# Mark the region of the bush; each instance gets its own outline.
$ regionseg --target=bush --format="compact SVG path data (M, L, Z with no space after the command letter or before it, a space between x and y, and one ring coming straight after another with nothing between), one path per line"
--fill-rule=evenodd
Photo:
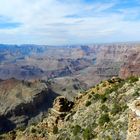
M81 131L81 127L78 125L76 125L73 129L73 135L75 136Z
M53 134L57 134L58 132L58 128L59 127L55 126L53 128Z
M20 131L24 131L26 128L26 126L22 126L17 129Z
M105 105L103 105L99 108L103 111L106 112L108 112L109 108Z
M135 97L140 96L140 91L139 93L140 89L138 89L140 88L136 89L133 95L133 96L137 96Z
M91 103L90 101L86 101L86 102L85 106L87 107L92 104Z
M96 101L100 99L100 95L97 93L95 93L92 98L93 100L97 100Z
M99 125L102 126L106 123L107 123L111 120L110 119L108 114L102 114L100 118L99 119Z
M104 94L100 95L101 102L104 103L108 98L110 93L111 94L113 92L113 88L108 88L106 89Z
M88 99L91 99L92 97L92 95L90 93L88 96Z
M102 103L106 102L107 98L108 100L108 95L106 94L104 94L100 96L101 102Z
M99 125L95 122L92 123L92 128L95 128Z
M107 99L108 97L108 95L106 94L101 95L97 93L93 95L92 99L96 101L100 99L103 104Z
M107 95L113 92L112 87L111 89L107 88L109 89L106 89L105 94Z
M102 85L104 87L106 87L106 83L104 81Z
M124 111L129 107L126 105L125 105L121 107L121 110Z
M32 133L36 133L36 129L33 127L32 126L30 132Z
M83 132L83 139L86 140L90 140L94 137L90 128L86 128Z
M128 78L127 77L127 81L129 81L131 83L137 82L139 79L138 77L132 76Z
M115 115L121 111L122 111L122 109L120 105L116 103L113 105L113 107L111 111L112 114Z
M105 94L111 94L111 93L116 91L123 86L125 82L123 81L119 82L121 83L115 84L111 87L113 88L108 89L110 88L106 89Z
M99 87L97 85L96 89L99 90Z
M80 140L82 139L78 136L75 136L74 140Z
M106 80L111 84L113 84L115 82L111 79Z

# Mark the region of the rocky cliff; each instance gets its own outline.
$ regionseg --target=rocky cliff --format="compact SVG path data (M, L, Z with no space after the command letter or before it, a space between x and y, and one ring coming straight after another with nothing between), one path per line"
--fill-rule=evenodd
M129 76L140 76L140 48L134 52L131 52L128 57L125 63L121 66L120 73L120 75L119 73L120 77L127 78Z

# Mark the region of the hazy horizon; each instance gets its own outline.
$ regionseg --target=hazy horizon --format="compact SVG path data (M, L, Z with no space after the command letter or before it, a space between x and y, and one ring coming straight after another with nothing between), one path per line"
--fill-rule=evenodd
M94 45L100 45L104 44L102 45L109 44L140 44L140 41L120 41L116 42L101 42L87 43L83 44L85 43L70 44L72 43L66 44L57 44L59 45L55 44L38 44L28 43L30 44L26 43L21 44L23 43L0 43L0 45L12 45L15 46L13 45L21 46L26 45L24 46L28 45L43 46L59 46L57 47L62 46L78 46L78 45L82 46L87 45L87 46Z

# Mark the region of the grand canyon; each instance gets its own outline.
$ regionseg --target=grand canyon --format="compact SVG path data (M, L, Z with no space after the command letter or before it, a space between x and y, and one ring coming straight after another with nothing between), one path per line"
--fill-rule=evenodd
M0 110L0 133L3 135L10 132L10 133L14 130L28 127L41 121L48 116L48 113L51 107L55 108L60 112L61 108L65 103L67 109L62 111L66 112L71 111L68 106L73 105L77 96L83 96L83 100L87 100L83 93L92 88L103 81L110 79L113 77L119 77L125 80L129 77L136 76L140 76L140 43L135 43L127 42L129 43L96 44L92 45L58 46L36 45L8 45L0 44L0 104L1 105ZM82 98L78 101L75 102L81 102ZM56 96L59 100L61 101L57 101ZM60 103L60 110L56 108L59 108ZM36 139L31 137L30 139ZM116 81L112 82L115 84Z
M4 0L0 0L0 140L140 140L140 0Z

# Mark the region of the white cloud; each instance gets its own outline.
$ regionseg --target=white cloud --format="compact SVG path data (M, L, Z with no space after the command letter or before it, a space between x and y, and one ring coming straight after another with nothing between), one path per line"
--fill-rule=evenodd
M140 26L140 22L135 20L128 20L130 19L129 15L135 15L135 17L139 16L138 12L140 12L139 9L129 8L129 12L125 9L118 9L119 12L112 12L110 9L115 6L117 2L111 1L113 2L105 3L99 2L91 4L85 3L80 0L74 1L67 1L63 2L62 0L5 0L0 2L0 15L10 18L11 21L16 22L20 22L21 26L17 28L10 29L4 29L0 30L0 41L3 43L25 43L50 44L58 45L62 44L89 43L103 41L114 41L118 40L122 41L126 39L131 39L130 34L131 33L133 34L132 39L135 39L135 33L136 36L140 35L140 31L138 30ZM66 16L71 15L69 18Z

